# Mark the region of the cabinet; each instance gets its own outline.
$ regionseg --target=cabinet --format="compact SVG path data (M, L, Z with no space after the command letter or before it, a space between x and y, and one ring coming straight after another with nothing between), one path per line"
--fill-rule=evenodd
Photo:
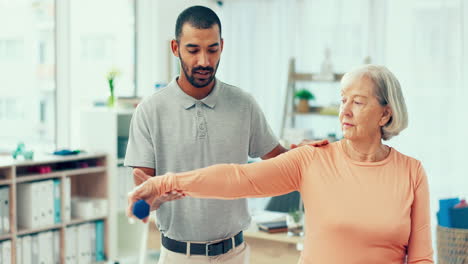
M76 263L72 258L85 263L94 263L100 261L106 261L109 253L109 210L108 205L109 195L107 155L102 154L82 154L65 157L51 155L38 157L31 161L17 161L10 159L0 160L0 189L4 194L6 189L7 197L1 197L3 206L1 210L0 216L4 216L0 221L1 228L0 237L1 252L0 257L4 263L31 263L31 259L37 259L39 263ZM79 198L88 200L92 206L85 217L71 203ZM74 237L68 235L71 229L80 230L80 238L76 232Z
M304 123L310 123L309 127L314 127L314 129L321 129L326 132L329 128L329 133L324 132L313 136L320 138L324 138L330 133L336 134L340 133L337 119L338 113L339 83L343 75L344 74L334 73L332 79L322 79L318 73L302 73L296 71L295 63L295 59L291 58L289 63L288 72L288 77L283 111L283 115L280 134L280 139L285 139L287 128L297 128L298 124L297 119L308 116L316 117L314 121L307 120L307 122L301 122ZM313 90L318 94L320 89L328 89L328 101L326 105L316 106L310 106L308 112L304 113L300 113L296 111L295 100L294 96L298 88L298 84L309 83L314 84ZM297 143L295 142L286 142L289 143Z
M108 153L109 175L109 184L111 187L110 198L110 228L112 235L111 239L110 252L111 259L118 260L124 263L133 261L139 254L139 249L141 242L141 235L144 231L144 225L138 223L131 225L128 221L125 212L127 205L127 193L133 189L133 181L132 170L123 166L123 165L129 133L129 128L134 109L125 109L102 107L96 107L83 110L81 114L80 123L81 131L80 148L89 151L96 151Z

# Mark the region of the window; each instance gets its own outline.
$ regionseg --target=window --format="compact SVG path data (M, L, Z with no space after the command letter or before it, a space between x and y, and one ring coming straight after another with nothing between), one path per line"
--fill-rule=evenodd
M79 148L80 128L79 123L81 111L85 108L91 107L97 103L105 103L110 93L106 76L112 69L117 69L120 73L115 82L115 96L133 96L135 89L135 32L134 28L135 24L134 9L136 3L132 0L70 0L70 76L71 108L71 145Z
M26 148L38 151L50 150L54 148L55 132L55 56L54 52L55 48L55 7L54 0L22 0L8 1L2 0L0 4L0 126L0 151L10 151L14 149L19 141L26 142Z

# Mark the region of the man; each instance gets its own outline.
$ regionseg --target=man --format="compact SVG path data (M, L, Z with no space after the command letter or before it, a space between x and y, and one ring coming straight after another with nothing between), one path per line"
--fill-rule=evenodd
M139 185L151 176L196 169L219 163L246 163L249 157L266 159L274 157L286 151L278 142L258 105L251 96L238 88L224 83L215 78L224 44L221 34L221 24L217 15L209 7L193 6L183 11L176 21L175 38L171 43L172 53L180 59L181 74L166 87L143 101L136 110L131 122L125 165L142 170L144 174L134 173L135 184ZM162 202L181 198L181 194L165 195L158 205L153 205L152 209L156 209L158 227L162 234L162 249L159 263L208 263L213 259L226 263L248 263L249 255L249 247L243 241L242 231L249 227L250 219L246 199L230 201L224 200L186 198L162 204Z

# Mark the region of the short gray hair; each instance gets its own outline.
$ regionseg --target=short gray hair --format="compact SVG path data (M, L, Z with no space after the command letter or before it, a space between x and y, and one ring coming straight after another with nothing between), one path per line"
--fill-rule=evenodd
M393 73L384 66L380 65L367 64L359 67L345 74L342 79L342 83L364 77L369 78L374 84L374 93L380 105L390 107L392 111L392 115L387 124L383 126L381 131L383 140L388 140L397 135L408 126L408 116L406 104L403 95L400 84L398 80Z

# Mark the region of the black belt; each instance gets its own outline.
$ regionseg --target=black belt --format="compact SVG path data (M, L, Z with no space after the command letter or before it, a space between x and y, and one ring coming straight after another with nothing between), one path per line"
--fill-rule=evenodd
M215 256L227 253L231 249L236 247L243 243L243 231L234 236L235 245L233 247L232 241L232 237L218 242L212 243L190 243L190 255L196 255ZM162 245L167 249L174 252L185 254L187 253L187 242L183 242L171 239L162 235Z

